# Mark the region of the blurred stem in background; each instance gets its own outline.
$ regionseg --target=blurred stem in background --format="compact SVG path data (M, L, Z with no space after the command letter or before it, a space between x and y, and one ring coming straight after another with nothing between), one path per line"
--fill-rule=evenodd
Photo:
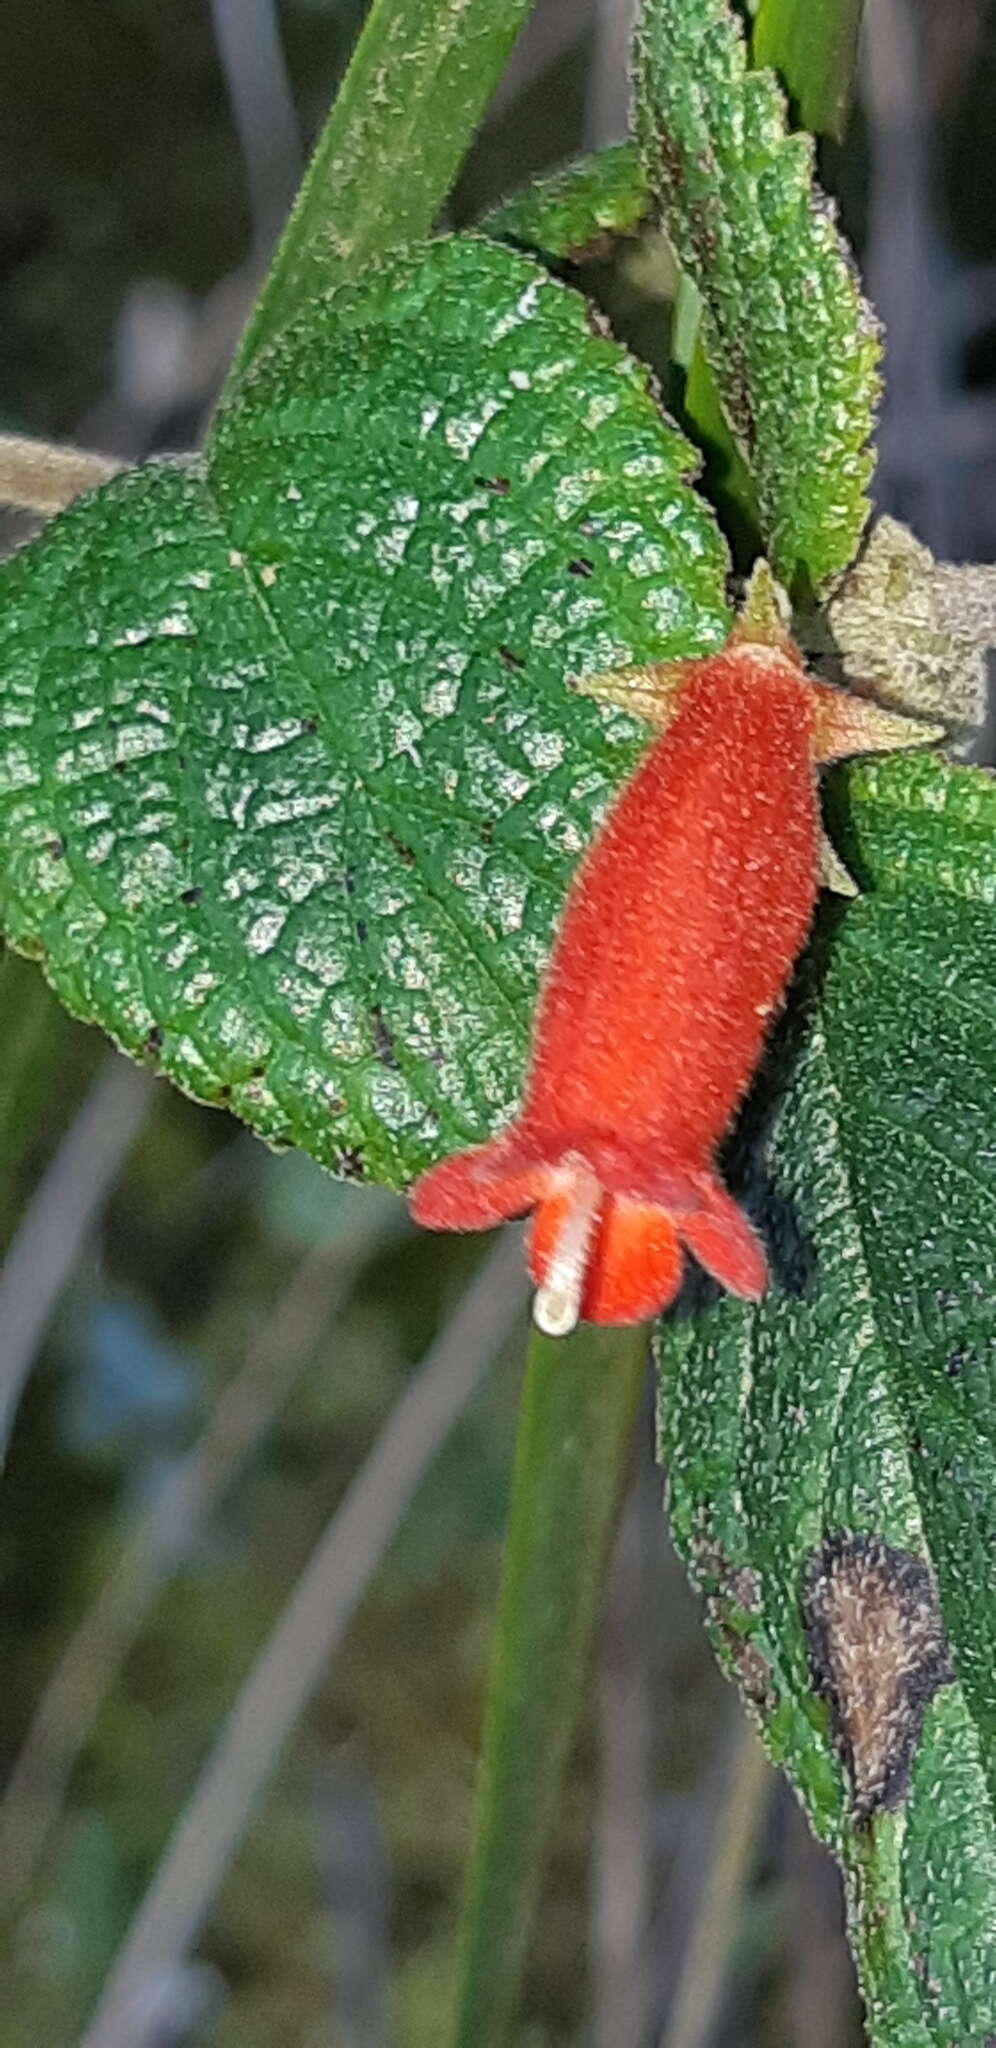
M115 1182L148 1110L154 1084L151 1075L115 1054L106 1059L88 1095L24 1211L0 1271L0 1456L5 1452L20 1397L54 1309L79 1258L87 1236ZM31 1014L44 1021L44 1008Z
M167 2028L166 2001L281 1749L316 1687L366 1587L430 1465L525 1305L525 1282L518 1234L505 1231L479 1271L397 1405L298 1579L282 1614L255 1663L209 1757L108 1977L80 2048L145 2048Z
M215 37L244 161L254 249L257 261L264 261L293 204L302 169L302 145L284 52L275 0L210 0Z
M356 1208L349 1204L344 1230L305 1255L221 1397L198 1440L175 1467L145 1513L126 1536L119 1558L71 1639L40 1700L0 1804L0 1915L9 1914L29 1891L47 1840L61 1812L70 1774L86 1746L104 1700L115 1683L158 1597L194 1552L219 1501L254 1453L361 1272L401 1228L403 1211L395 1198L371 1189Z
M736 1938L744 1892L757 1851L761 1823L775 1780L755 1730L738 1709L736 1729L728 1758L720 1799L714 1815L705 1875L660 2048L708 2048L718 2022L732 1945Z

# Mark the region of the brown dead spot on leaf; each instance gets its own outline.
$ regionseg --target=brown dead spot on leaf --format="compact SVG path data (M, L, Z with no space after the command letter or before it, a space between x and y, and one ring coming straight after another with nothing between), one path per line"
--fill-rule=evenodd
M778 1700L770 1664L758 1646L727 1623L717 1623L717 1632L729 1655L733 1674L744 1697L760 1711L767 1713L773 1712Z
M840 1532L826 1538L811 1558L805 1572L802 1599L813 1685L829 1704L835 1742L852 1782L854 1824L864 1827L876 1812L896 1807L904 1799L927 1708L938 1688L955 1678L932 1570L924 1561L871 1535Z
M779 1702L771 1665L759 1644L752 1638L751 1627L763 1610L763 1591L758 1573L749 1564L736 1568L721 1546L705 1535L692 1540L695 1578L705 1598L707 1619L716 1637L728 1655L733 1676L743 1696L761 1712L772 1713ZM744 1617L751 1617L745 1630Z

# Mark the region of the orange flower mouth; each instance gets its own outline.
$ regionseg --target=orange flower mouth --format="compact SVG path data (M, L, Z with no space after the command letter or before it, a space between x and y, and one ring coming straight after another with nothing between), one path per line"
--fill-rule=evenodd
M529 1268L537 1287L534 1314L537 1325L548 1336L566 1335L582 1319L603 1324L634 1324L651 1318L671 1304L681 1287L686 1247L717 1280L744 1299L759 1299L768 1279L765 1257L754 1230L712 1171L658 1166L652 1154L643 1167L611 1157L615 1149L606 1141L601 1178L593 1161L573 1148L552 1158L548 1150L530 1144L528 1130L514 1127L494 1140L446 1160L423 1176L411 1193L414 1220L431 1228L485 1228L530 1209L534 1211L528 1246Z

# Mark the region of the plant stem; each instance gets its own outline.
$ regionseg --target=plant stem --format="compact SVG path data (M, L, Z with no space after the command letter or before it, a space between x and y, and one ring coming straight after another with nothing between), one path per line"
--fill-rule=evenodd
M1 434L0 439L0 503L22 510L51 515L63 509L82 492L107 481L119 471L121 464L107 457L72 447L53 444L19 435Z
M525 1962L544 1849L567 1759L646 1370L646 1329L609 1330L583 1326L567 1339L532 1338L521 1410L469 1875L461 1922L453 2034L454 2048L496 2048L508 2038Z
M303 304L399 246L429 234L529 10L532 0L375 0L305 176L283 236L237 352L227 391Z

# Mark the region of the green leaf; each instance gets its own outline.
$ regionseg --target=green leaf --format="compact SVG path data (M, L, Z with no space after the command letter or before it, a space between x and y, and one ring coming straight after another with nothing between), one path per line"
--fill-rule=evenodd
M866 894L846 910L824 913L771 1081L774 1116L761 1147L755 1202L773 1255L774 1286L757 1311L724 1300L662 1333L661 1411L673 1523L723 1659L760 1718L771 1757L791 1773L816 1827L845 1865L852 1933L874 2041L890 2048L984 2048L996 2013L996 1605L996 1471L992 1283L996 1262L996 1155L992 1133L992 1077L996 1060L996 786L988 776L921 755L849 768L830 788L836 841ZM828 1641L838 1697L833 1717L828 1690Z
M521 1410L471 1862L461 1924L452 2048L498 2048L509 2039L527 1951L545 1841L557 1801L584 1679L612 1531L629 1461L634 1424L646 1371L647 1331L581 1328L569 1339L532 1338Z
M480 224L483 233L527 247L550 259L582 261L609 236L635 234L651 209L651 199L638 151L633 144L622 144L582 157L521 188L488 212Z
M271 1142L295 1141L330 1167L399 1185L440 1152L487 1133L516 1102L538 974L571 873L600 811L642 745L636 722L569 691L568 678L624 659L705 651L725 638L724 549L708 512L685 482L692 450L658 412L643 369L589 327L586 303L518 255L472 239L437 243L383 277L324 302L271 350L218 423L202 462L152 464L78 504L5 567L0 582L0 908L12 944L39 956L63 1001L202 1100L225 1102Z
M783 100L770 72L748 72L745 39L725 0L647 0L634 47L637 125L647 174L680 261L703 295L703 343L730 427L751 473L760 511L763 547L784 584L818 587L845 568L855 553L868 510L869 446L878 382L879 338L825 201L813 190L811 138L786 132Z
M323 291L354 280L365 266L430 233L531 6L531 0L374 0L343 82L313 156L268 275L243 335L228 384L230 391L260 351Z
M798 109L801 124L818 135L833 135L840 143L846 130L858 53L858 32L861 26L862 0L761 0L750 44L755 64L771 64Z

